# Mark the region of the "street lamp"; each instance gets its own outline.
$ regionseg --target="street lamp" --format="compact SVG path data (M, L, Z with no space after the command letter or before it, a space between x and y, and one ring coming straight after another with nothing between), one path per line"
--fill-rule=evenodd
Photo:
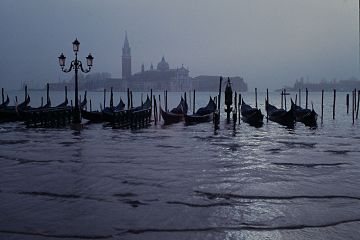
M93 65L93 56L89 53L90 54L86 57L88 69L84 69L82 65L82 62L77 58L77 54L79 50L80 43L77 39L72 43L73 45L73 50L75 54L75 60L71 61L70 67L68 69L64 69L65 65L65 62L66 58L63 53L58 57L60 66L62 71L67 73L72 71L73 67L75 71L75 105L73 113L73 123L81 123L81 119L79 106L78 101L78 72L79 68L83 73L88 73Z

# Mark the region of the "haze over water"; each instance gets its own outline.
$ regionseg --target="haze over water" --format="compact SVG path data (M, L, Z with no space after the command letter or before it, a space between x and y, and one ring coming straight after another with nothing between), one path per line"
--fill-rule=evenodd
M135 0L109 0L105 2L93 0L63 1L33 0L1 0L0 8L0 31L2 35L0 42L0 51L3 55L0 59L0 86L9 89L18 89L23 81L42 87L48 82L56 82L72 78L69 74L60 73L57 58L62 51L70 59L72 55L71 43L77 37L81 43L79 56L84 59L90 51L95 58L93 72L110 72L114 78L121 76L121 51L126 29L131 43L133 72L138 72L143 62L147 70L151 63L157 64L164 55L172 68L184 66L189 68L192 77L204 74L208 75L239 76L243 77L251 89L258 87L274 89L293 84L297 78L303 77L317 83L324 78L328 80L358 77L358 31L358 0L273 0L269 1L261 0L227 1L207 0L186 1L180 0L155 0L149 1Z
M297 123L294 129L288 129L272 122L266 123L260 128L254 128L242 122L234 131L231 124L226 124L223 114L219 131L215 133L211 122L188 127L181 123L165 127L160 125L136 131L112 129L101 124L88 124L80 133L66 129L28 129L19 123L0 124L0 166L2 170L0 177L0 235L2 239L154 239L354 239L359 235L359 212L360 190L358 186L360 173L359 156L359 121L352 125L351 118L345 111L345 93L339 93L336 120L331 119L332 93L325 93L324 124L313 130ZM211 93L198 93L197 98L197 107L205 105ZM309 93L318 114L321 98L320 93ZM169 93L169 109L179 102L180 93ZM89 92L95 106L102 101L102 93ZM54 105L63 101L63 93L57 92L51 94ZM244 100L254 106L254 93L243 93ZM271 92L270 99L272 103L279 106L280 95ZM263 111L265 93L259 93L259 106ZM32 98L39 99L45 92L30 92ZM115 93L115 99L124 98L125 93ZM140 93L135 93L135 105L139 104ZM304 95L301 102L304 107Z

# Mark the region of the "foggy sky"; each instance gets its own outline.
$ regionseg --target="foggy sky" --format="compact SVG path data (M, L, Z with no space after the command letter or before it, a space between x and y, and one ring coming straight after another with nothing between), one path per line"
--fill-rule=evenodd
M70 74L61 73L57 58L62 51L70 61L73 57L71 42L77 37L80 42L80 57L84 60L90 51L95 58L93 72L111 72L113 77L121 77L121 51L126 29L132 52L133 73L139 71L143 62L147 70L152 62L155 67L164 55L171 67L182 66L189 67L191 77L204 74L229 76L242 75L251 88L279 88L285 84L292 85L296 78L303 76L318 83L322 78L337 79L359 76L358 67L358 1L352 0L169 0L0 0L0 87L19 88L21 81L44 83L71 78Z

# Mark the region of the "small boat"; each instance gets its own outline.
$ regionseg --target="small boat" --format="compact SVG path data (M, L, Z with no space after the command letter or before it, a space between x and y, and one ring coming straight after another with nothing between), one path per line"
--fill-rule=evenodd
M244 102L244 100L242 100L241 108L241 112L242 120L247 123L254 126L261 126L263 123L263 119L264 115L262 114L260 109L254 108Z
M202 123L206 122L210 122L213 120L213 116L215 109L216 111L217 106L213 99L210 96L210 99L208 103L205 107L199 108L196 113L192 115L187 115L185 112L184 116L185 124L189 125L192 124Z
M186 114L188 110L188 106L186 101L181 97L181 100L178 106L170 111L164 111L160 105L160 109L161 115L164 121L164 124L167 125L180 122L184 120L184 114Z
M1 109L0 110L0 122L9 122L18 121L22 119L22 115L23 111L27 109L30 102L30 96L27 96L24 102L21 103L16 106L7 106Z
M298 122L301 122L305 124L305 126L308 126L313 127L317 125L317 113L313 110L315 109L309 110L311 109L304 109L294 103L292 99L291 100L292 108L294 109L293 113L294 113L295 120Z
M103 119L103 112L101 111L89 111L82 109L81 114L82 118L83 118L90 121L91 122L97 123L105 121Z
M118 105L114 107L106 107L106 108L102 110L102 117L103 121L110 122L114 121L113 120L113 116L114 112L119 112L125 110L125 105L121 98L120 97L120 101ZM99 115L97 111L95 111L94 114L93 118L99 117ZM100 118L98 118L97 121L98 123L100 120ZM90 120L89 118L88 120Z
M272 105L267 102L266 102L269 119L270 120L278 123L285 126L293 127L295 123L295 121L294 112L293 114L294 109L292 108L288 111L287 111L283 109L279 109Z
M139 106L137 107L132 108L131 110L133 111L137 111L145 109L147 109L151 108L151 101L149 97L148 95L146 101Z
M0 105L0 109L2 109L6 107L8 106L6 105L8 105L10 101L8 96L7 94L7 99L1 104Z

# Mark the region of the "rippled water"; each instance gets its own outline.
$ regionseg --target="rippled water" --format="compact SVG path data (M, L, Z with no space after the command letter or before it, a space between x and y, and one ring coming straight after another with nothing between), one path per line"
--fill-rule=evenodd
M215 133L211 123L185 127L182 123L164 127L160 125L136 131L112 129L101 124L86 124L84 131L78 132L67 129L27 129L22 124L0 124L0 239L54 239L58 238L77 239L358 239L360 226L360 148L359 123L352 124L351 116L346 114L344 108L345 94L338 94L337 119L331 120L331 94L327 93L326 98L324 125L312 130L298 123L294 129L287 129L270 121L261 128L254 128L242 122L234 131L231 124L227 126L223 115L219 131ZM197 106L206 105L210 93L198 93ZM320 94L311 92L311 98L319 114ZM169 108L177 104L180 94L170 93ZM96 106L101 100L102 93L88 93ZM279 94L272 93L271 98L275 105L279 103ZM244 99L253 104L253 94L247 92ZM61 102L62 93L54 93L57 102ZM136 92L134 100L139 104L140 94ZM32 93L34 101L43 93ZM264 93L259 93L259 99L264 99ZM258 104L263 108L263 100Z

